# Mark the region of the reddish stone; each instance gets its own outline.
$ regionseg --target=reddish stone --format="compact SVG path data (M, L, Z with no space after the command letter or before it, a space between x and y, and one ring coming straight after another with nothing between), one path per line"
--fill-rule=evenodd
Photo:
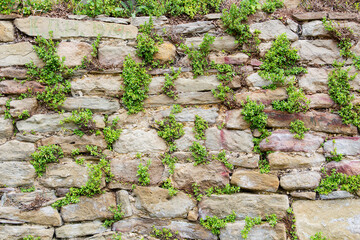
M306 96L310 101L310 108L317 109L321 109L334 107L335 106L335 102L332 100L328 94L320 93L319 94L307 95Z
M14 94L19 95L23 93L27 93L30 91L27 89L31 89L34 92L40 92L44 91L45 87L39 83L34 81L24 82L26 83L22 84L18 82L10 80L0 81L0 93L3 94Z
M356 160L343 160L339 162L337 162L333 161L327 164L326 167L328 174L330 174L332 169L336 169L337 171L338 172L343 173L347 175L360 175L360 161Z
M251 59L250 65L251 64L253 66L259 67L262 63L262 62L256 59Z
M8 68L4 68L0 69L0 77L9 78L26 79L27 70L25 69L21 69L13 67L6 67Z

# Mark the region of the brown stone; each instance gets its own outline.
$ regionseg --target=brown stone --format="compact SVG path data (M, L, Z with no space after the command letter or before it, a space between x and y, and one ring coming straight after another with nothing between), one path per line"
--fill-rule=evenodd
M157 51L154 55L154 60L159 60L161 63L165 63L175 59L176 52L176 48L172 43L168 42L165 42L158 46L158 53Z
M299 13L293 14L293 16L296 20L301 21L319 20L321 20L328 15L327 14L326 12L306 12L304 13Z
M24 98L26 99L18 100L12 100L10 103L10 113L12 117L18 117L25 111L29 111L27 112L31 115L34 113L38 106L36 98Z
M19 15L17 14L12 14L6 15L0 14L0 20L13 20L22 16Z
M33 81L27 81L23 84L20 83L12 80L6 80L0 82L0 93L3 94L8 94L13 95L11 94L19 95L23 93L28 93L28 88L32 89L32 92L41 92L45 90L45 86L44 86L37 82Z
M0 42L9 42L14 41L15 38L14 33L14 27L11 22L5 21L0 21Z
M43 65L43 63L39 58L35 52L31 43L27 42L20 42L18 43L14 43L10 44L0 45L0 67L5 67L15 65L21 66L25 65L30 62L33 61L35 65L39 66Z
M306 95L306 98L310 100L310 108L317 109L322 109L331 108L335 106L335 102L331 99L329 95L324 93L318 93L320 94Z
M328 14L328 18L334 20L354 20L358 19L359 15L357 13L341 12L329 12Z
M141 62L141 60L136 54L136 50L135 48L122 43L123 44L115 45L116 46L101 44L100 45L98 52L98 58L101 65L107 67L122 67L124 61L126 56L130 55L136 62Z
M315 200L316 198L316 192L291 192L290 194L293 198L304 199L311 200Z
M319 185L321 178L321 177L320 173L312 171L313 172L307 171L303 171L305 172L296 172L288 174L281 176L280 181L280 185L283 189L288 190L308 190L315 189Z
M284 169L301 168L305 168L318 167L323 163L325 162L325 157L321 154L316 153L312 154L307 154L299 152L297 153L274 152L273 152L268 155L269 164L271 169Z
M265 90L258 90L250 92L244 92L238 93L235 95L238 103L245 102L248 96L250 100L260 102L266 105L270 105L274 100L283 100L287 98L288 96L286 90L282 88L278 88L274 90L267 89Z
M259 191L276 192L279 186L279 180L277 176L270 174L262 174L257 171L247 170L236 170L233 174L231 178L231 184L238 186L242 189L245 189L255 191Z
M0 236L0 240L18 239L22 239L27 237L30 235L34 236L39 237L43 240L49 240L53 239L54 233L54 228L50 228L45 226L41 226L33 225L34 226L26 225L17 226L11 225L0 225L0 230L1 234Z
M82 42L65 42L63 41L58 45L57 50L58 55L62 58L65 57L65 61L64 64L69 67L74 67L82 64L82 61L85 56L89 60L91 60L92 56L91 57L92 47L90 44Z
M0 77L5 78L11 78L22 79L26 79L27 69L18 68L14 67L7 67L5 68L1 68L0 71Z
M242 130L249 129L250 127L250 123L246 122L244 119L242 114L241 113L242 110L240 109L236 109L234 110L230 110L226 112L226 119L225 117L226 124L226 128L231 129L237 129Z
M177 100L174 100L163 94L159 95L151 96L147 99L144 102L144 106L147 107L157 107L167 105L179 104L190 105L212 104L220 103L221 101L217 98L215 98L211 92L188 92L186 93L180 93Z

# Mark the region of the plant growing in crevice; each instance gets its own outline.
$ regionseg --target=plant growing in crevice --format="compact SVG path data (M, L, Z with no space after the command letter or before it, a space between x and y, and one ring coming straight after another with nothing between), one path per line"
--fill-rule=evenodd
M168 169L170 175L174 173L175 163L179 160L175 157L172 157L169 153L165 153L163 156L162 161L163 164L168 166L169 167L169 171Z
M338 173L335 168L331 170L331 174L327 174L326 170L323 167L322 171L325 176L321 181L319 185L319 186L314 190L320 194L328 194L339 189L342 190L347 191L354 194L360 189L360 175L347 175L342 173Z
M193 193L196 200L199 202L201 201L202 197L204 197L204 196L201 192L199 184L195 183L193 183L192 186Z
M178 191L172 184L171 180L168 177L163 183L161 186L162 188L167 189L168 189L169 196L172 197L176 195Z
M343 154L341 154L337 153L337 149L338 148L334 147L335 143L335 139L332 140L334 150L330 152L330 155L326 157L326 159L328 162L333 161L339 162L340 161L343 159Z
M287 229L288 227L287 233L291 240L296 240L298 239L296 231L296 227L295 222L296 224L296 219L294 215L293 209L290 207L286 210L287 212L287 214L285 218L284 219L287 224Z
M202 145L198 142L195 141L189 149L192 153L192 155L194 159L194 166L201 164L207 164L208 162L208 153L206 147Z
M163 93L167 95L167 96L176 100L178 96L178 94L176 90L174 82L179 76L181 72L181 67L176 73L173 68L173 66L171 69L172 73L170 77L170 75L166 73L165 76L165 80L164 84L162 88Z
M224 188L222 188L215 186L216 187L211 187L205 191L206 195L209 197L213 194L219 195L230 194L234 194L240 192L240 187L234 186L229 185L231 184L226 184Z
M5 106L4 115L4 119L12 119L12 115L10 113L10 104L12 100L12 98L10 98L6 101Z
M73 133L81 137L86 133L93 133L95 128L95 121L91 118L93 118L93 114L91 110L89 109L80 109L79 111L77 110L72 111L72 112L71 116L67 117L60 121L60 124L68 123L72 123L76 124L79 128L80 129L73 130Z
M35 191L35 187L33 185L32 187L24 188L20 188L21 192L25 193L26 192L34 192Z
M115 207L116 206L111 206L107 209L114 214L113 218L111 219L107 219L103 222L103 226L107 227L111 227L114 222L119 221L122 219L125 214L122 210L121 208L121 204L120 204Z
M21 239L26 240L41 240L41 238L39 237L35 237L31 235L29 235Z
M112 146L114 142L118 140L122 131L122 129L117 129L117 125L120 119L117 117L113 119L111 125L108 126L103 129L103 132L105 140L107 143L107 148L110 150L114 149L113 148ZM108 122L106 118L105 117L105 121L108 125Z
M262 10L267 13L273 13L276 9L281 8L285 5L284 4L283 0L266 0L266 1L262 6Z
M310 128L306 128L304 122L300 120L296 120L290 123L290 132L295 134L294 138L301 139L305 138L304 137L304 133L310 130L308 129Z
M241 235L243 239L247 239L248 237L248 235L253 226L262 224L262 222L261 217L257 217L253 218L246 216L245 219L245 226L243 230L241 230ZM276 223L277 225L277 219L278 221L276 214L270 214L272 215L267 215L265 219L266 219L266 223L267 221L271 227L275 227Z
M52 144L53 145L41 146L33 153L31 155L33 159L29 162L34 166L37 176L41 177L46 170L46 164L50 163L59 162L60 157L61 158L65 156L64 155L62 148L60 146Z
M170 153L174 152L177 148L175 144L175 140L180 138L184 135L183 124L177 122L174 115L172 114L171 114L163 120L159 121L156 121L157 126L157 131L158 135L166 141L169 147L169 151Z
M235 212L233 212L233 213L229 215L222 219L221 219L216 216L211 217L207 216L206 217L205 219L200 219L200 224L205 228L211 231L213 234L218 236L220 233L220 229L225 228L227 224L227 223L231 223L235 222L236 216Z
M153 229L151 235L152 236L158 239L165 240L178 240L183 239L177 234L180 234L176 231L175 233L171 231L172 230L166 228L162 228L162 230L158 229L154 226L153 225Z
M324 234L321 232L317 232L315 235L311 236L310 235L310 240L329 240L329 239L322 235Z
M151 164L151 160L149 159L146 164L146 165L140 162L140 163L138 166L137 174L136 176L138 177L138 181L140 185L145 186L150 184L150 179L149 168ZM140 155L138 152L137 157L141 162L141 154Z
M227 157L226 159L226 154L225 150L221 150L223 151L219 152L217 156L216 155L212 155L212 159L215 160L222 162L229 170L233 170L234 166L230 163L229 164Z
M206 139L205 134L205 130L208 129L208 125L207 121L203 119L203 118L198 115L195 115L195 119L194 126L193 130L195 134L195 138L199 140L204 140Z
M290 82L290 83L286 90L289 97L285 100L276 100L272 102L273 108L276 110L285 111L290 113L294 113L305 112L309 110L310 106L310 100L306 98L304 93L302 89L300 88L298 89L295 87L293 82Z
M97 69L99 68L100 64L98 61L98 50L101 39L101 35L99 33L95 40L92 44L92 50L91 54L90 54L92 58L89 60L87 56L84 56L82 60L82 63L80 67L81 68L90 70Z

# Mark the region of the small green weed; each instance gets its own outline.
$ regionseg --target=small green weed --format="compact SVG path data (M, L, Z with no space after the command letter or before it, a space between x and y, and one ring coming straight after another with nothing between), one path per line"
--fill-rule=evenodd
M171 180L168 177L163 183L161 187L165 189L168 189L169 196L171 197L176 195L178 191L172 184Z
M194 159L194 166L201 164L207 164L208 162L208 153L206 147L202 145L198 142L195 141L189 149L192 153L192 155Z
M276 9L281 8L285 5L284 4L283 0L266 0L266 1L262 6L262 10L267 13L273 13Z
M273 101L272 105L275 110L285 111L290 113L294 113L305 112L309 110L310 106L310 100L306 98L304 93L301 88L297 89L294 85L295 84L291 82L286 90L287 90L288 98L285 100L277 100Z
M200 202L203 196L204 196L201 192L199 188L200 187L199 184L195 183L193 183L192 186L193 191L195 199L199 202L199 200Z
M175 140L181 138L185 133L183 129L183 124L177 122L174 115L172 114L171 114L163 120L161 121L155 121L158 126L157 132L160 137L164 139L167 143L169 147L169 153L174 152L177 148L175 144Z
M140 185L145 186L150 184L150 179L149 168L151 164L151 160L149 158L146 165L144 165L141 163L138 166L137 174L136 176L138 177L138 181ZM140 160L141 161L141 155L138 154L137 156Z
M162 88L163 93L167 95L169 97L174 99L175 101L177 98L178 94L176 90L174 82L179 76L181 72L181 67L176 73L173 68L173 67L171 68L172 72L171 77L169 74L165 74L165 80L164 85Z
M212 155L212 159L215 160L217 160L223 163L228 169L232 170L234 167L230 162L229 164L227 157L226 159L226 154L225 150L221 150L223 151L219 152L217 156L216 155Z
M215 187L211 187L205 191L206 195L209 197L213 194L219 195L228 194L232 194L240 192L240 187L234 186L229 185L231 184L226 184L224 188L220 188L216 186Z
M310 235L310 240L329 240L329 239L322 235L324 234L321 232L317 232L315 235L311 236Z
M26 192L34 192L35 191L35 187L33 185L32 187L26 188L20 188L21 192L25 193Z
M165 240L176 240L180 239L178 235L178 232L173 233L172 231L166 228L162 228L162 230L158 229L154 226L153 227L153 232L152 230L151 236L152 236L158 239Z
M106 219L103 224L106 227L111 227L114 222L119 221L122 219L125 213L123 212L121 208L121 204L116 206L111 206L107 209L111 212L115 214L114 215L112 219Z
M41 238L39 237L35 237L31 235L29 235L21 239L26 240L41 240Z
M22 111L20 115L18 117L19 120L24 120L30 117L30 114L28 110L23 110L25 111Z
M306 128L304 122L300 120L296 120L290 123L290 132L292 133L296 133L294 137L295 138L299 139L303 139L304 137L304 133L310 130L308 129L310 128Z
M37 150L37 151L31 154L32 158L34 159L29 162L33 165L38 176L41 177L46 170L46 164L49 163L58 162L60 158L64 157L63 151L61 147L57 145L50 145L46 146L40 146Z
M342 160L343 158L343 154L341 154L337 153L337 149L338 148L334 147L334 150L330 152L330 156L328 156L327 155L326 160L330 162L330 161L334 161L338 162ZM333 139L333 145L335 145L335 139Z
M162 161L163 164L168 166L169 168L169 173L170 175L174 173L175 163L179 160L175 157L172 157L169 153L165 153L163 156Z
M117 123L118 123L120 119L117 117L115 118L114 118L110 126L105 127L103 130L104 137L106 142L107 142L107 148L111 151L113 147L112 146L114 142L118 140L122 131L122 129L117 129ZM106 120L105 122L107 122Z
M319 186L314 190L320 194L327 194L331 193L331 192L339 189L350 192L351 193L356 193L360 188L360 175L348 175L340 173L337 173L335 169L332 169L331 173L329 176L326 172L324 168L322 173L326 174L326 178L322 179L319 185Z
M227 216L223 219L221 219L216 216L212 217L206 216L206 219L200 219L200 224L205 228L209 230L215 235L219 235L220 233L220 229L225 228L227 223L231 223L235 222L236 216L235 212L233 212L233 213Z
M241 230L241 235L243 239L247 239L248 238L248 234L252 228L252 227L256 225L260 225L262 222L260 217L251 218L251 217L246 216L245 219L245 226L243 230Z
M60 121L61 124L68 123L73 123L75 124L80 128L73 131L74 133L75 134L81 137L84 135L84 132L89 133L93 133L95 128L95 121L91 118L93 118L93 114L91 110L89 109L80 109L79 111L77 110L72 111L72 115Z
M201 117L197 115L195 115L195 124L193 130L195 134L195 138L199 140L204 140L206 139L205 134L205 130L208 129L208 124L206 120L205 120Z
M183 108L182 109L181 105L177 104L174 104L171 110L171 114L174 114L181 113Z

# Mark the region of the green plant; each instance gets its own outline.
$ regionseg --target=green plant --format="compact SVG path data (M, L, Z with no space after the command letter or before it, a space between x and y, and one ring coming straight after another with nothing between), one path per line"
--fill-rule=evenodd
M178 104L174 104L171 110L171 114L176 114L182 112L182 107Z
M21 239L26 240L41 240L41 238L39 237L35 237L31 235L28 235L28 236Z
M114 233L112 236L112 240L122 240L122 234L120 233Z
M29 111L27 110L23 110L25 111L22 111L20 115L18 117L19 120L24 120L30 117Z
M208 158L207 160L208 154L206 147L201 145L200 143L195 141L189 149L192 153L192 155L194 159L194 166L201 164L207 164L208 162Z
M195 134L195 138L199 140L204 140L206 139L205 134L205 130L208 129L208 124L206 120L205 120L201 117L197 115L195 115L195 124L193 130Z
M168 177L163 183L161 187L165 189L168 189L169 196L171 197L176 195L178 191L172 184L171 180Z
M10 104L12 100L12 98L11 98L7 100L5 104L4 119L12 119L12 115L10 113Z
M98 48L100 43L101 37L101 36L99 33L97 37L95 40L92 44L92 49L91 56L96 59L98 56ZM94 67L96 66L93 60L93 59L88 60L87 56L84 56L82 60L81 68L85 69L88 68Z
M150 179L149 168L151 164L151 160L148 160L146 165L143 165L141 162L138 166L137 175L135 176L139 177L138 180L139 184L143 186L151 184L150 183Z
M125 105L128 111L128 114L133 114L143 110L143 101L148 98L147 94L149 90L149 85L151 81L151 77L146 73L146 69L141 67L141 65L137 63L128 55L125 59L124 63L122 76L124 85L124 93L122 99L123 104Z
M247 239L248 238L248 234L253 226L258 225L262 224L260 223L262 222L260 217L251 218L251 217L246 216L245 219L245 226L243 230L241 230L241 235L243 239Z
M310 107L310 100L306 98L304 93L301 88L297 89L294 85L295 84L291 82L286 90L287 90L288 98L285 100L276 100L272 102L273 107L275 110L286 111L290 113L306 112Z
M54 4L54 2L50 0L39 1L35 0L25 0L20 7L18 5L18 11L23 14L25 15L29 15L35 13L45 13L51 11Z
M32 187L26 188L20 188L21 192L24 192L22 193L27 192L31 192L35 191L35 187L33 185Z
M180 138L184 135L183 124L177 122L174 115L172 114L171 114L163 120L161 121L155 121L158 126L157 132L159 136L165 140L169 146L169 153L174 152L177 148L175 144L175 140Z
M311 236L310 235L310 240L328 240L328 238L324 237L322 232L317 232L315 235Z
M223 83L223 84L227 84L231 82L236 74L236 73L233 66L229 64L215 64L213 61L211 64L211 68L218 70L217 77L217 79Z
M201 201L202 197L204 196L201 192L199 188L199 184L195 183L193 183L192 186L192 188L194 195L195 198L198 202Z
M183 48L191 61L192 70L194 74L194 78L196 78L199 76L204 75L205 71L209 68L209 63L207 58L210 51L210 45L215 41L215 37L208 35L210 34L205 34L205 35L201 44L200 45L198 50L194 49L193 45L191 48L184 44L181 44L180 47Z
M338 148L334 147L334 150L330 152L330 156L328 156L327 155L326 160L330 162L330 161L334 161L338 162L342 160L343 158L343 154L339 154L337 153L337 149ZM333 139L333 145L335 145L335 139Z
M228 159L226 157L226 153L224 149L223 151L219 152L217 156L216 155L212 155L212 159L215 160L217 160L223 163L228 169L232 170L234 168L232 164L228 162Z
M233 90L229 87L220 83L217 87L216 89L212 89L212 94L213 92L214 97L219 99L223 102L227 103L227 105L230 105L230 101L228 99L228 95L233 93Z
M44 146L40 146L37 150L37 151L31 154L32 158L34 159L29 162L33 165L38 176L42 176L46 169L46 165L47 163L58 162L60 158L64 157L63 151L61 147L53 144L53 145Z
M165 80L164 85L162 88L163 93L167 95L169 97L174 99L175 101L177 98L178 94L176 90L174 82L179 76L181 72L181 67L176 73L174 70L172 66L171 70L172 72L172 76L168 75L170 74L165 74Z
M119 139L122 129L117 129L117 123L118 123L120 119L117 117L115 118L114 118L110 126L105 127L103 130L104 137L106 142L107 142L107 148L110 150L112 150L112 144Z
M216 216L212 217L206 216L206 219L200 219L200 224L205 228L211 231L214 235L218 235L220 234L220 230L221 228L225 228L227 223L231 222L235 222L236 217L236 213L235 212L231 212L233 213L227 216L223 219L221 219Z
M278 219L276 214L270 214L272 215L267 215L266 217L266 221L268 222L270 226L275 227L275 226L277 223Z
M82 165L84 164L85 158L79 157L81 158L76 158L75 161L77 164Z
M281 8L285 5L284 4L283 0L266 0L266 2L262 5L262 9L263 11L269 13L273 13L277 8Z
M297 75L301 73L307 73L306 69L298 66L298 62L300 57L297 53L296 49L290 47L291 44L287 37L285 33L277 37L277 39L273 42L271 47L264 57L263 62L260 67L259 75L263 78L272 82L270 88L274 89L278 85L284 84L287 77L291 75Z
M174 232L170 232L172 231L166 228L162 228L162 230L158 229L154 226L153 225L153 230L151 234L151 236L152 236L158 239L165 240L172 240L170 239L177 240L178 238L178 232L172 233Z
M211 196L213 194L219 195L228 194L232 194L240 192L240 187L234 186L229 185L231 184L226 184L224 188L220 188L216 186L215 187L211 187L205 191L205 192L207 196Z
M0 0L0 14L9 14L13 11L15 7L17 2L15 1L17 0Z
M75 124L80 128L75 130L74 129L73 133L81 137L84 135L84 132L91 133L93 133L95 128L95 121L91 118L93 118L93 114L91 110L89 109L80 109L79 111L77 110L72 111L72 115L60 121L61 124L68 123L73 123Z
M128 8L124 8L124 4L123 1L120 2L116 0L90 0L86 2L76 1L70 1L70 3L69 4L74 14L81 15L87 15L90 17L95 17L95 16L103 14L108 16L117 17L126 17L130 16L130 13Z
M80 154L80 152L79 148L74 148L76 149L72 149L71 155L74 157Z
M101 155L101 150L98 150L98 147L94 145L86 145L86 149L90 154L92 156L96 156L96 157Z
M106 227L111 227L114 222L119 221L122 219L125 214L122 210L121 208L121 204L116 206L111 206L107 209L114 214L113 218L111 219L106 219L103 224Z
M300 120L296 120L290 123L290 132L292 133L296 133L294 137L295 138L299 139L303 139L304 137L304 133L310 130L308 129L310 128L306 128L304 122Z
M169 169L169 173L170 175L174 173L175 163L179 160L175 157L172 157L169 153L165 153L162 159L162 163L165 165L168 165Z

